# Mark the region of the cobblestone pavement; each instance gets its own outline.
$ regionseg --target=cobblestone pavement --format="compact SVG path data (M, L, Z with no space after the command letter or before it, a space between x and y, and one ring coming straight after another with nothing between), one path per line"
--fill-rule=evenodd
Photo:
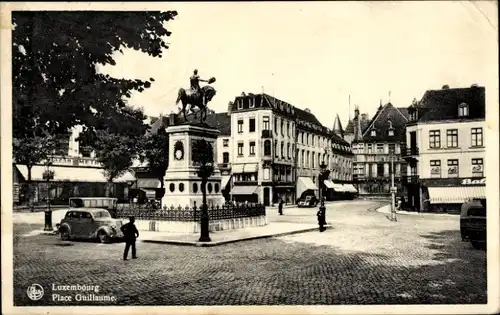
M58 302L52 300L51 285L100 285L99 295L115 295L118 301L104 304L131 305L268 305L287 304L291 305L332 304L433 304L486 303L486 251L476 250L460 240L458 218L399 216L397 222L390 222L384 214L366 210L375 206L375 202L356 201L328 204L327 221L334 226L323 233L313 232L275 238L258 240L207 248L138 243L138 260L121 261L123 244L100 244L89 242L72 242L67 247L55 236L40 235L27 236L36 226L17 223L14 227L14 305L99 305L99 302ZM270 220L316 222L315 209L300 209L290 208L281 216L277 217L270 213ZM45 296L39 301L29 300L25 291L33 282L44 286ZM75 296L75 292L61 292Z

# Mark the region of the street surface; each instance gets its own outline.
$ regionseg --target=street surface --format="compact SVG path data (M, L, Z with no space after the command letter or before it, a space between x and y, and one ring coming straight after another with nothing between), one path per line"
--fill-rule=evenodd
M51 285L100 285L99 295L116 296L116 302L104 302L113 305L253 305L370 304L435 304L486 303L486 251L472 249L469 243L460 242L459 216L434 216L398 215L398 222L390 222L384 214L374 211L378 203L370 201L344 201L327 204L327 222L333 226L321 234L317 231L274 238L242 242L214 247L189 247L137 242L139 260L121 261L124 244L100 244L89 242L71 242L69 246L64 246L57 236L35 235L31 232L43 226L15 223L14 228L14 305L26 305L102 305L101 302L53 301ZM268 212L269 221L317 223L316 208L284 208L284 216L277 215L277 210L270 208ZM33 282L43 286L45 293L41 300L31 301L25 292Z

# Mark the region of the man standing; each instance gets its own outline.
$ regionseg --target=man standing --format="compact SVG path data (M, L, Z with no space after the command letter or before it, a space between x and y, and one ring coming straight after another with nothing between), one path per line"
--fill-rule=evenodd
M136 253L136 248L135 244L136 240L139 236L139 233L134 223L135 221L135 216L134 218L133 216L129 218L130 223L127 223L121 227L121 231L123 232L126 244L123 256L123 260L127 260L128 252L130 247L132 247L132 258L135 259L137 258Z
M280 198L278 206L278 211L280 215L283 215L283 200Z

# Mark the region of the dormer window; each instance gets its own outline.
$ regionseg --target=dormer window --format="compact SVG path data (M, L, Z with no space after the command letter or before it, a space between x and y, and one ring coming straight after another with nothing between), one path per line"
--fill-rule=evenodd
M465 103L461 103L459 106L459 117L465 117L469 115L469 108L467 104Z
M238 109L243 109L243 99L238 99L237 101L237 105Z
M249 108L254 108L255 106L255 97L252 97L249 101Z
M373 129L371 131L371 136L376 136L376 131L377 130Z
M392 125L392 121L389 120L389 123L388 136L394 136L394 129Z

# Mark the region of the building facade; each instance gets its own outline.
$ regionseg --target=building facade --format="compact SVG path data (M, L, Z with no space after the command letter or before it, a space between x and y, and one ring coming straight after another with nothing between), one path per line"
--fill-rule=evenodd
M332 137L336 137L335 148L340 168L335 165L335 170L338 177L349 181L352 175L349 171L349 161L344 161L344 156L349 153L348 144L321 124L313 114L307 109L303 110L266 94L241 94L232 103L231 110L232 165L232 183L231 196L236 200L258 201L270 205L281 199L286 203L294 203L305 194L311 194L318 195L319 187L318 177L320 172L322 162L327 167L333 167L333 147Z
M380 105L376 113L365 129L362 130L361 123L361 119L357 119L357 126L355 126L355 136L352 143L352 150L354 154L353 169L353 177L360 195L369 195L386 196L390 194L392 174L394 174L395 185L398 194L405 195L405 188L402 184L401 177L406 175L406 162L401 156L401 149L404 145L405 139L405 126L408 120L408 113L406 108L398 108L388 102L385 106ZM359 117L359 111L355 115Z
M460 209L460 204L470 198L485 198L485 163L486 152L484 139L485 125L485 91L484 87L473 86L469 88L457 88L451 89L446 86L440 90L430 90L425 93L420 102L415 101L408 109L411 117L407 125L406 138L407 145L403 156L408 162L407 176L405 182L408 188L407 201L411 209L427 211L456 211Z

